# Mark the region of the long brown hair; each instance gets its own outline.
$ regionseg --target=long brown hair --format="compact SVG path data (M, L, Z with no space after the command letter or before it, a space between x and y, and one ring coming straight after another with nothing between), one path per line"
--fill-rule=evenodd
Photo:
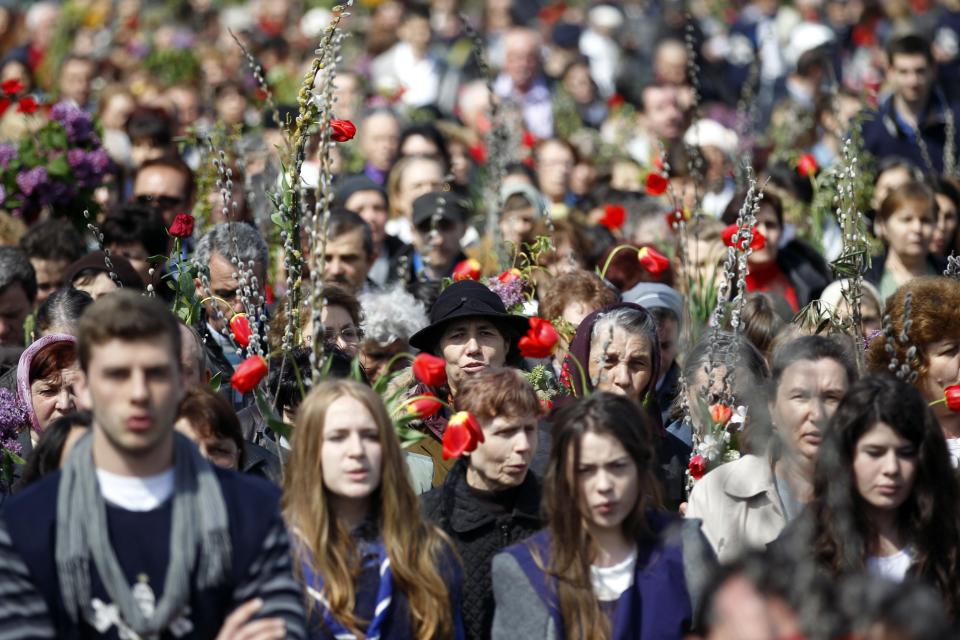
M596 555L596 547L580 510L581 498L576 475L582 437L587 432L612 435L622 444L636 465L641 490L634 508L621 525L628 539L640 541L653 536L647 518L648 510L661 507L660 489L654 473L654 450L651 442L652 426L648 417L634 402L623 396L598 391L557 411L554 421L553 440L549 464L543 487L543 506L551 538L549 566L544 566L542 559L537 558L538 564L555 579L559 607L568 638L581 640L602 640L610 637L611 631L609 621L602 611L592 586L590 567Z
M409 601L411 626L417 638L450 637L453 632L453 618L448 590L438 568L444 550L451 547L442 532L422 519L418 500L409 482L402 450L382 401L370 388L349 380L327 380L315 387L304 400L298 412L292 443L292 452L284 482L283 511L289 525L312 556L313 570L324 578L324 594L333 617L359 636L362 623L353 613L356 597L354 580L358 564L356 545L332 511L328 492L322 481L323 474L321 454L326 413L331 404L340 397L348 396L362 403L377 424L382 452L382 472L380 486L371 497L371 505L378 505L373 514L389 559L395 585Z

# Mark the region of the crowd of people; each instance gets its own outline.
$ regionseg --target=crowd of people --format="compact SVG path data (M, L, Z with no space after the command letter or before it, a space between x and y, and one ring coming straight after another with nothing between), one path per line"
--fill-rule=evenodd
M960 632L960 327L960 5L955 0L678 2L503 0L360 0L336 7L310 0L70 0L0 5L0 638L407 639L948 639Z

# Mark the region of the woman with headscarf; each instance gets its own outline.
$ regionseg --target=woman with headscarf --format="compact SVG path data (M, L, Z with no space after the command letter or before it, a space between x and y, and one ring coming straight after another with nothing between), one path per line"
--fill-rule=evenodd
M29 418L29 429L22 433L20 439L24 456L30 452L49 422L77 410L78 398L76 385L81 377L77 360L76 339L69 334L49 334L32 343L21 355L17 369L17 392Z

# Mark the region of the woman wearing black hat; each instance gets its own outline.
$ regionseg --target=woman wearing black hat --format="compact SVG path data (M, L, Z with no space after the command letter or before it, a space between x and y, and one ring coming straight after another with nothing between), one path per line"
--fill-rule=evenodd
M508 313L501 299L483 284L469 279L451 284L440 294L430 311L430 325L410 337L410 344L421 351L440 357L445 361L447 384L442 388L432 388L413 379L412 375L399 377L396 384L409 386L408 397L430 393L452 404L464 379L492 367L512 366L521 367L523 361L517 348L517 340L527 331L528 322L526 318ZM408 450L429 455L434 463L433 487L440 486L454 461L443 460L441 440L450 411L444 410L423 420L419 426L427 437Z

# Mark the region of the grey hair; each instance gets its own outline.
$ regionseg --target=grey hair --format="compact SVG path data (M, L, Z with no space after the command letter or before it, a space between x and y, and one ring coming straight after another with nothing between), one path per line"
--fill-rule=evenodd
M598 316L591 333L591 342L599 336L604 329L608 330L609 324L618 327L631 334L642 335L648 338L653 337L653 345L656 346L656 325L651 313L627 307L619 307Z
M197 244L194 254L193 261L202 270L206 272L209 268L209 262L214 252L219 253L230 261L235 257L245 265L253 260L265 270L268 266L268 246L256 228L249 224L241 222L226 222L214 225L201 239Z
M36 299L37 287L35 270L24 252L17 248L6 246L0 246L0 292L12 284L19 283L23 289L28 299L31 303Z
M398 340L408 341L412 335L429 324L425 307L412 295L399 286L385 291L362 294L359 298L365 319L362 327L366 339L385 345Z

